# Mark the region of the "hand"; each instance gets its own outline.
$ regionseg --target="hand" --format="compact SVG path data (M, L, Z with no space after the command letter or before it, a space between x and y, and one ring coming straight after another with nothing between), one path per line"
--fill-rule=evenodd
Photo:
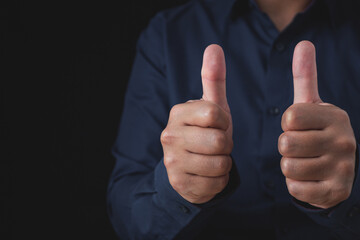
M326 209L334 206L348 198L351 192L355 175L356 142L348 115L345 111L329 103L323 103L318 94L315 48L311 42L307 41L302 41L296 47L294 51L293 62L294 104L287 109L283 115L281 124L284 132L279 138L278 145L278 149L282 156L281 163L281 169L286 178L286 183L290 194L297 199L317 207Z
M185 199L190 202L198 204L207 202L224 189L228 183L230 170L232 166L232 161L230 155L233 147L232 132L232 123L230 111L227 101L225 80L226 74L225 58L221 47L217 45L211 45L205 50L203 62L202 73L203 96L201 100L192 100L182 104L175 105L171 110L167 126L161 134L161 142L163 147L164 157L164 162L168 175L170 183L175 190Z

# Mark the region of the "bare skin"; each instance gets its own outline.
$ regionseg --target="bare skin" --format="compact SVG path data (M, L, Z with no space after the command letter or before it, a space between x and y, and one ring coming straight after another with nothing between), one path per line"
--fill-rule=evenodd
M288 190L291 195L299 200L324 209L332 207L347 199L351 194L355 173L355 162L356 142L349 118L345 111L331 104L322 102L318 93L315 53L315 47L309 41L301 41L295 49L293 59L294 103L283 114L281 125L284 132L278 139L278 149L282 156L280 166L285 177ZM171 110L167 126L161 134L161 139L164 155L164 162L171 185L183 198L192 203L198 204L208 202L224 189L228 183L232 162L230 155L233 147L232 133L233 129L231 114L226 97L226 67L224 53L219 45L211 45L205 50L202 71L203 98L199 100L191 100L185 103L176 105ZM271 17L280 30L287 26L298 12L304 10L310 1L292 0L284 1L279 0L265 1L258 0L259 4ZM283 6L286 1L298 6L290 9ZM279 6L282 12L270 6L270 3ZM288 9L292 14L284 13Z
M230 155L233 147L232 132L232 123L230 111L226 98L225 79L225 58L222 49L217 45L211 45L205 50L202 71L203 96L201 100L194 100L181 104L175 105L171 110L167 126L162 133L161 138L164 154L164 163L166 167L170 183L175 190L185 199L193 203L204 203L212 199L215 195L223 190L229 181L229 171L231 170L232 162Z
M266 13L280 32L286 28L291 22L296 15L300 12L304 11L311 2L311 0L256 0L257 3L262 11Z
M287 186L290 194L299 200L324 209L332 207L345 200L350 196L355 175L356 142L348 114L340 108L328 103L323 103L318 93L315 48L311 42L307 41L303 41L297 45L294 52L293 65L294 97L294 104L289 107L282 116L282 128L284 132L279 138L278 145L279 151L282 155L281 166L282 171L286 179Z

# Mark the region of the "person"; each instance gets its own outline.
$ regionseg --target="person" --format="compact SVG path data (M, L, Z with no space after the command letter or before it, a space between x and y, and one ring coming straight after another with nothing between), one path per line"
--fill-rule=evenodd
M117 139L113 147L116 163L110 179L108 191L108 214L119 239L360 239L360 178L358 168L359 156L358 149L360 121L360 28L359 5L357 1L315 0L193 0L182 6L158 13L139 38L136 56L126 96L124 109Z

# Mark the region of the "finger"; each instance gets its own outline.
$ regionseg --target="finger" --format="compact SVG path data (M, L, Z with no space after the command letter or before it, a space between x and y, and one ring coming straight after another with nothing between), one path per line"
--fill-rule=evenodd
M231 138L222 130L211 128L202 128L194 126L187 126L182 129L181 133L184 140L184 148L188 151L194 153L209 155L226 155L231 153L233 147L233 143Z
M315 158L295 158L283 157L281 160L281 169L284 176L291 179L301 181L315 181L326 180L333 175L332 169L327 160L325 156Z
M233 143L231 138L224 131L212 128L201 128L193 126L189 126L184 128L182 132L184 141L184 148L188 151L194 153L209 155L226 155L231 153L233 147Z
M208 127L221 129L224 130L228 129L230 122L228 115L220 106L211 102L207 101L192 101L174 106L170 113L171 122L176 123L180 123L181 125L185 125L196 126L206 128Z
M293 58L293 71L294 93L294 103L320 103L322 102L319 96L317 78L316 59L315 46L309 41L300 41L295 48Z
M202 77L203 95L203 100L213 102L217 104L225 110L229 112L226 94L226 66L224 53L222 49L219 45L212 44L206 48L203 58L203 64L201 73Z
M283 114L281 124L283 131L296 130L320 130L324 129L329 126L330 126L334 119L333 117L336 109L333 105L323 105L307 103L298 103L300 104L295 104L289 107Z
M326 134L322 131L314 130L310 130L308 131L288 131L281 134L278 141L278 148L281 155L285 157L301 158L318 157L330 150L326 147L329 146L329 139Z
M206 177L216 177L223 176L229 173L231 169L232 165L232 158L228 155L206 155L191 153L187 153L186 157L184 157L182 163L182 167L186 173Z
M287 178L286 177L286 182L289 193L295 198L301 201L308 203L312 205L322 205L326 204L329 200L329 194L330 192L326 181L298 181Z
M170 170L168 173L169 181L174 190L178 192L182 197L189 201L193 203L201 203L206 202L213 198L216 194L222 191L226 186L229 180L229 174L223 176L217 177L206 177L189 174L184 173L174 172Z

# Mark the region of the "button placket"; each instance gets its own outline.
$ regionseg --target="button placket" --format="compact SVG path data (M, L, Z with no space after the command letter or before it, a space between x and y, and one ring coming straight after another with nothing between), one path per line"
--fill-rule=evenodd
M284 51L285 47L286 46L282 43L280 42L275 44L275 49L279 52L280 52Z
M277 107L272 107L268 108L268 113L273 116L276 116L280 114L280 109Z

